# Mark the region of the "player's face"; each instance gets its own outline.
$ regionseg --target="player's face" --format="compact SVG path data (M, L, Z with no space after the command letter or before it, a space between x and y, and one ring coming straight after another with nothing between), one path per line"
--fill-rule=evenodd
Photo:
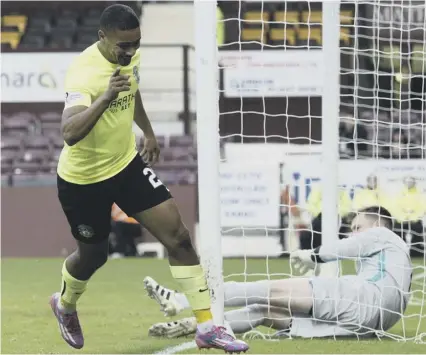
M140 47L141 34L140 27L132 30L122 31L118 30L107 34L100 33L101 40L104 40L105 48L112 60L113 60L122 66L126 66L130 64L132 58L135 54L137 49Z
M374 223L375 223L372 219L367 217L364 213L361 213L356 215L352 222L351 227L353 233L362 232L370 228L374 227Z

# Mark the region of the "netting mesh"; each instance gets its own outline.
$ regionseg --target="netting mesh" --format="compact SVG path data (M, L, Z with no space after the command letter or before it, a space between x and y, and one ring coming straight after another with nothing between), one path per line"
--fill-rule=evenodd
M222 230L223 238L236 237L244 260L242 265L225 271L225 280L273 279L292 276L286 259L271 259L281 253L285 255L291 250L318 246L321 242L321 192L318 184L321 180L321 125L327 122L321 114L321 93L327 89L327 83L323 83L321 71L328 63L322 61L322 3L306 1L226 1L219 4L218 30L220 79L220 133L223 161L232 164L244 162L263 168L265 162L281 164L281 185L280 218L276 225L236 225ZM426 330L425 316L426 278L425 260L426 170L425 156L426 122L425 89L425 1L396 1L342 1L340 5L340 94L339 154L339 212L341 216L340 236L345 238L350 232L349 225L357 210L372 204L380 204L390 210L394 218L394 231L403 238L410 247L414 271L412 281L410 303L400 322L392 329L378 334L400 340L421 340ZM250 261L253 245L260 247L270 245L262 254L263 260ZM344 273L355 273L350 263L343 263ZM257 330L249 334L264 337L272 332Z

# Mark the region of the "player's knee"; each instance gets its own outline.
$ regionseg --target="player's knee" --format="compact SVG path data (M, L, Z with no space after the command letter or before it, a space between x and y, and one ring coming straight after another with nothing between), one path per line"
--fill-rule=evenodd
M80 260L80 262L85 264L88 269L93 269L94 272L101 267L107 262L108 258L108 248L98 247L94 245L84 245L80 244L78 248L78 253Z

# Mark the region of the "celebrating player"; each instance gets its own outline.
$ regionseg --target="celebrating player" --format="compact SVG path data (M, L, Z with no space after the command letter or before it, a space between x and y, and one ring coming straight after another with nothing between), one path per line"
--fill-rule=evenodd
M291 263L303 272L309 269L315 269L317 264L342 259L357 260L357 274L331 278L318 277L306 278L295 278L272 281L268 280L244 283L238 282L227 282L224 286L226 307L246 306L247 307L226 312L224 317L235 333L243 333L261 325L273 328L293 336L308 337L349 336L370 336L378 332L388 330L400 319L406 308L409 298L412 268L408 249L404 241L391 231L392 223L390 212L381 207L370 207L361 210L352 222L353 233L349 238L337 241L331 245L321 246L313 250L301 250L290 253ZM174 315L189 306L187 298L183 295L160 286L148 276L144 281L148 294L158 302L166 315ZM176 337L194 333L196 325L194 318L187 318L176 322L159 323L152 326L149 331L152 336Z
M66 98L62 121L62 132L65 142L58 165L58 196L74 237L77 241L77 250L65 260L62 270L62 291L51 296L50 304L59 324L61 335L70 346L80 349L85 344L76 309L77 302L86 289L89 278L108 260L108 243L111 208L114 202L129 216L133 217L152 233L167 248L172 275L180 285L190 304L198 324L196 342L200 348L218 348L230 352L248 350L248 345L227 334L223 327L216 327L213 323L210 308L210 298L204 274L191 242L188 230L183 224L177 207L169 191L158 178L150 166L158 160L159 148L150 123L143 106L139 89L140 45L141 35L139 19L130 7L117 4L105 9L100 19L99 41L82 52L69 67L65 82ZM145 134L144 146L140 156L137 151L132 126L134 120Z

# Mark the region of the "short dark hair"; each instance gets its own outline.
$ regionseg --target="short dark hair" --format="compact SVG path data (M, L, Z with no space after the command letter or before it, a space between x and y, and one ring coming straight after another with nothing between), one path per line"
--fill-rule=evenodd
M131 7L125 5L119 4L115 4L106 8L102 13L100 19L100 29L106 32L117 30L123 30L121 31L131 30L139 27L140 25L139 19L138 17Z
M376 218L380 223L386 227L386 228L391 229L393 228L393 218L390 212L385 208L381 206L371 206L362 209L357 212L362 213L364 213L368 215L368 216L372 218Z

